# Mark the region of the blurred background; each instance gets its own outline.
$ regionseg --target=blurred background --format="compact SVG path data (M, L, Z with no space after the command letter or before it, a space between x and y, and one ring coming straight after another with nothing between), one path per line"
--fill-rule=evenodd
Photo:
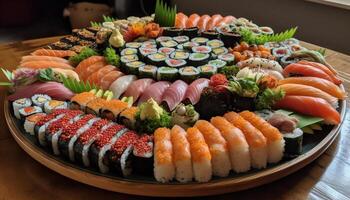
M277 32L282 31L291 27L298 26L297 38L312 43L344 53L350 54L350 0L243 0L168 0L167 3L176 4L179 11L189 14L196 12L199 14L212 14L219 13L223 15L233 15L237 17L245 17L262 26L270 26ZM89 21L100 21L103 14L108 15L112 15L119 18L124 18L128 16L143 16L153 13L156 0L101 0L89 1L55 0L12 0L10 1L0 0L0 43L60 35L69 34L72 28L78 28L89 25ZM338 4L329 5L321 4L321 3L332 1L338 2Z

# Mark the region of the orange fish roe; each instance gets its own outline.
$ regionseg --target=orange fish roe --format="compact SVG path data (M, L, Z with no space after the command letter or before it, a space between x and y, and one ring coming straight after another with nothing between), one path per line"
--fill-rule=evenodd
M63 128L62 133L60 137L60 140L62 140L66 141L73 137L76 132L90 120L96 116L89 114L87 115L86 115L77 121Z
M92 100L97 98L93 93L89 92L85 92L78 94L72 97L71 102L75 102L79 104L80 105L85 105Z
M139 109L136 107L132 107L128 108L122 112L121 112L120 116L123 117L125 117L129 119L134 119L137 111Z
M122 125L116 124L109 127L105 130L101 132L101 137L98 138L95 142L97 148L100 148L107 144L118 132L126 128Z
M119 138L118 139L111 148L111 151L114 151L117 155L121 155L126 148L131 145L133 145L137 142L138 136L134 131L128 131Z
M109 121L105 119L101 119L93 123L92 127L91 127L83 133L82 133L78 139L78 141L84 145L90 141L93 138L97 135L101 134L100 133L101 128L108 124L109 122Z

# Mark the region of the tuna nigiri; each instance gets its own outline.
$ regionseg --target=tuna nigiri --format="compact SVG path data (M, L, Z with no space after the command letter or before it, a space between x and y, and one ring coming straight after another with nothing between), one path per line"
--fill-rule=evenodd
M122 72L118 71L112 71L106 74L106 75L102 77L99 83L99 85L103 90L107 90L114 81L118 78L124 75Z
M342 83L342 80L337 77L333 71L331 71L331 69L324 65L323 64L309 61L308 61L303 60L298 62L299 64L308 65L314 67L323 71L330 76L330 77L334 83L338 85Z
M193 105L195 105L199 100L202 92L205 87L208 87L209 83L209 79L201 78L199 78L191 83L188 87L185 94L184 100L188 99L191 103Z
M336 125L340 123L340 116L338 112L325 100L320 98L315 97L303 96L295 96L291 95L289 96L285 96L282 100L278 101L275 105L276 108L288 109L289 110L295 111L302 114L323 118L326 123L329 124Z
M282 89L286 94L287 95L306 96L317 97L321 98L327 101L332 107L337 108L338 106L338 99L319 89L314 87L300 84L294 84L290 83L292 84L284 84L277 87L277 91L278 89Z
M33 56L29 55L27 56L23 56L21 59L21 63L35 61L51 61L63 63L68 64L70 64L69 60L64 59L64 58L49 56Z
M221 20L222 20L223 17L219 14L215 14L215 16L214 14L208 22L206 28L206 30L213 30L213 29L217 23Z
M123 96L125 97L129 97L132 96L133 98L133 102L136 102L138 99L143 93L146 89L148 87L153 83L154 83L154 81L153 79L145 78L143 79L139 79L131 83L125 92Z
M245 136L246 140L249 145L249 147L251 162L252 167L259 169L261 168L265 168L267 163L268 155L267 145L267 141L263 134L250 123L243 118L238 114L234 112L229 112L224 115L227 121L228 121L241 130Z
M187 129L187 139L190 145L191 156L192 160L193 168L193 174L196 181L201 182L206 182L210 180L212 176L212 171L211 156L208 145L207 145L203 136L199 130L195 127L192 127Z
M190 145L186 137L187 133L184 129L177 125L175 125L171 130L171 141L173 148L173 159L175 167L175 171L176 173L175 178L180 182L187 182L191 181L193 176L192 169L192 163L191 158Z
M181 80L177 80L166 89L164 93L162 98L162 102L165 102L170 111L172 111L184 98L186 91L188 87L187 83Z
M347 97L346 93L343 91L336 85L332 82L321 78L313 77L290 77L283 80L280 80L279 83L280 85L287 84L291 83L300 84L311 86L319 89L333 96L343 100L344 99Z
M154 83L147 88L143 93L140 98L138 102L139 105L144 102L151 98L157 102L159 105L161 102L163 94L168 87L169 87L171 83L166 81L159 81L155 83Z
M190 15L186 23L186 28L198 27L197 26L198 22L200 18L201 17L197 14L195 13L191 15Z
M244 111L239 114L243 117L243 118L249 122L263 134L267 140L268 152L268 162L271 163L276 163L280 161L282 159L284 151L285 142L282 135L279 130L263 119L254 113L249 111Z
M101 62L97 62L89 66L88 66L79 73L80 78L85 81L86 79L87 81L87 78L95 72L102 68L106 65L106 62L104 61L99 61Z
M122 76L120 77L116 80L110 85L109 90L113 92L114 97L112 98L118 99L127 89L129 85L137 79L138 78L134 75L125 75L127 76Z
M157 181L162 182L168 182L172 180L174 178L175 174L175 168L173 162L173 149L171 141L171 132L169 129L165 128L159 128L155 131L154 136L154 175Z
M329 81L333 82L332 78L327 74L323 71L314 67L308 65L304 65L296 63L292 63L294 64L290 64L284 68L283 73L284 76L287 77L294 75L309 76L321 78L325 79Z
M186 28L186 23L188 19L188 17L184 14L180 12L176 14L175 25L176 28Z
M233 170L238 173L240 172L244 172L249 170L251 165L250 160L249 146L242 131L234 126L223 117L213 117L210 122L220 131L222 136L224 137L227 142L230 154L231 165Z
M235 20L236 18L234 16L228 15L230 16L226 16L221 19L221 20L214 26L219 27L225 24L229 24Z
M54 68L68 69L72 69L74 68L70 65L66 63L59 62L53 61L49 61L41 60L39 61L33 61L25 62L21 63L19 67L22 68L22 67L36 69Z
M45 56L62 57L69 57L74 56L77 54L73 51L69 50L59 50L43 49L39 49L31 53L31 55L38 56Z
M105 58L102 56L92 56L80 62L77 66L75 70L79 75L86 67L87 67L97 62L105 61Z
M212 18L208 15L203 15L198 22L197 26L200 31L204 31L206 28L208 21Z
M226 177L231 169L231 165L229 155L227 144L225 140L221 135L219 130L215 128L212 124L207 121L203 120L199 120L195 123L195 127L203 134L205 140L209 147L210 152L212 157L212 170L214 175L222 177Z

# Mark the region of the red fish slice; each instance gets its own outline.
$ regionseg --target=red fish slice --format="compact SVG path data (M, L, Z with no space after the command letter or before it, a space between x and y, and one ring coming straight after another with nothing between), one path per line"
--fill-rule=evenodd
M40 56L45 56L62 57L69 57L74 56L77 54L73 51L67 50L59 50L43 49L39 49L31 53L31 55Z
M188 99L191 103L191 104L195 105L200 99L201 94L204 88L209 86L209 79L201 78L192 82L188 87L186 91L184 99Z
M131 83L125 92L123 96L125 97L129 97L132 96L133 98L133 102L136 102L138 99L143 93L146 89L148 87L153 83L154 83L154 81L153 79L145 78L143 79L139 79Z
M162 102L165 102L167 105L170 111L172 111L184 98L186 91L188 87L187 83L181 80L177 80L168 88L165 91L162 98Z
M110 71L109 73L102 77L102 78L99 83L100 87L104 90L110 89L109 88L109 86L118 78L124 75L122 72L118 71Z
M171 83L166 81L159 81L155 83L154 83L148 87L146 89L141 96L138 102L139 105L144 102L151 98L152 98L159 104L161 103L162 97L165 90L169 87Z

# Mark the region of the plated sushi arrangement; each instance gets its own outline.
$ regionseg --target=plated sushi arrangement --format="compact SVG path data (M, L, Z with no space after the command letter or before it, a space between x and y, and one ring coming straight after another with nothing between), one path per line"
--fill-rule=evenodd
M341 124L341 102L348 97L341 87L342 82L334 68L327 63L321 52L302 47L294 35L297 29L293 28L281 33L275 33L271 27L257 25L249 20L232 16L185 14L158 2L155 15L140 18L135 16L120 20L109 20L102 23L93 23L91 27L72 31L72 35L66 36L57 42L35 50L29 55L23 56L15 71L2 70L8 79L9 93L10 110L26 136L32 138L33 145L37 145L57 158L98 173L133 180L143 177L155 182L184 184L194 182L208 182L261 171L292 160L303 154L309 138L324 137L333 127Z

